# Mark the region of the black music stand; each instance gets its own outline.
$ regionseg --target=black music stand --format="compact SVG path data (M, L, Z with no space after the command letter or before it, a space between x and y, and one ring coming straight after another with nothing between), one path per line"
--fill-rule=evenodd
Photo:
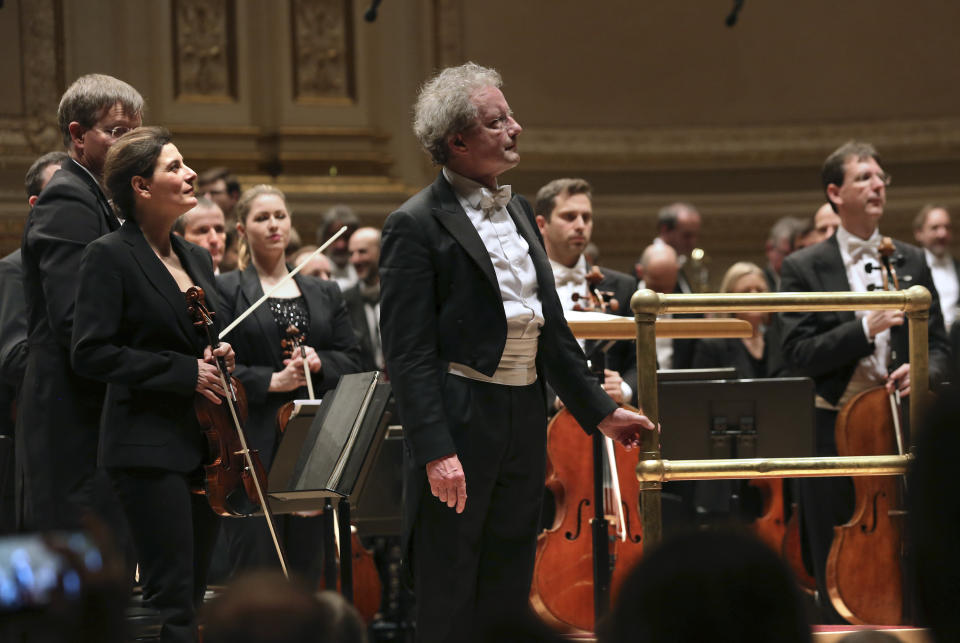
M665 381L659 383L659 404L660 420L664 429L661 435L662 454L665 459L692 460L746 458L804 457L814 456L814 386L810 378L771 378L751 380ZM679 494L684 515L702 525L728 513L741 514L744 482L714 480L695 483L670 483Z
M659 404L660 420L664 428L661 438L663 458L685 460L740 458L806 457L815 455L814 440L813 381L808 378L770 378L766 379L683 381L665 381L659 383Z
M324 579L328 588L336 587L335 537L333 515L333 498L339 498L337 509L340 532L340 570L341 592L348 601L353 601L350 517L350 500L361 493L381 447L391 415L388 408L391 397L390 384L382 380L378 371L342 376L334 390L326 394L322 401L298 400L277 450L268 478L268 497L273 513L324 510Z

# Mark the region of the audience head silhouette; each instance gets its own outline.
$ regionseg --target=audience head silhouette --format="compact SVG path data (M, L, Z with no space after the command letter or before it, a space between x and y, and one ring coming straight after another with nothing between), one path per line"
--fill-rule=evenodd
M748 535L730 531L698 531L681 535L648 552L624 583L609 618L600 629L600 641L604 643L690 642L741 643L776 641L785 643L810 641L810 632L795 582L787 567L775 553Z

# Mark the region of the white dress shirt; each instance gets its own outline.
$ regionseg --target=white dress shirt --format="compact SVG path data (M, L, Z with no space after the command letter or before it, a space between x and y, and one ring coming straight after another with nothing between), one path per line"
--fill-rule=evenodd
M957 315L957 306L960 295L960 283L953 258L948 253L938 259L929 249L924 249L926 261L931 270L934 283L937 290L946 328L948 332Z
M882 288L881 264L878 249L881 238L879 230L875 230L869 239L865 240L847 231L841 225L835 233L851 292L868 292L868 284L874 284L878 289ZM836 406L832 407L821 398L817 399L817 406L827 408L840 408L855 395L867 389L884 383L888 374L888 367L890 356L890 330L886 329L871 339L868 332L867 319L868 311L858 311L854 314L861 322L864 334L868 341L872 341L875 347L873 353L860 359L848 385ZM872 266L869 274L866 269L867 265Z
M509 385L522 386L536 381L535 359L538 339L544 320L536 273L526 240L520 235L512 218L504 206L486 211L480 209L482 185L444 167L443 175L453 189L460 204L478 233L491 259L500 289L507 323L507 343L496 373L490 378L462 364L450 364L450 372L469 378Z

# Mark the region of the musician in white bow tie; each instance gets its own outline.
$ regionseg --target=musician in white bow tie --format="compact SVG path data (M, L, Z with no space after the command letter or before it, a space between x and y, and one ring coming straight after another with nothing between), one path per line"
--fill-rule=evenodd
M522 131L499 88L502 82L497 71L469 63L442 71L422 87L415 109L414 131L441 171L435 181L389 216L383 230L380 266L382 346L404 429L405 450L404 519L403 532L406 569L413 572L417 604L417 639L432 642L477 640L486 628L527 608L545 472L546 417L544 379L555 388L583 427L598 430L624 444L636 444L640 431L654 428L647 418L620 408L597 386L566 323L530 204L499 186L498 177L519 162L517 139Z
M856 313L782 313L785 360L799 373L814 378L816 394L816 447L818 456L837 455L834 428L838 411L853 395L879 384L907 395L911 389L907 331L902 311L863 311ZM838 148L826 159L822 171L822 182L828 201L842 221L835 234L824 241L794 253L784 260L781 276L781 292L863 291L882 285L877 248L880 240L879 223L883 214L890 177L881 166L876 150L870 144L851 141ZM824 617L829 622L844 622L830 604L824 581L826 561L833 535L833 526L849 520L853 505L852 485L849 478L812 478L801 481L801 503L802 521L820 593ZM947 375L949 364L947 342L936 289L922 252L909 244L895 242L901 289L917 284L925 286L933 296L929 324L930 379L935 383Z
M576 299L587 297L588 288L587 277L588 267L583 252L591 239L594 222L592 203L592 188L586 180L579 178L561 178L549 182L538 190L534 206L537 224L543 239L556 284L557 294L564 311L572 310ZM631 341L620 341L607 351L605 375L603 388L615 402L636 404L637 377L635 344ZM625 316L633 315L628 303L637 286L636 278L604 267L598 267L603 276L603 280L588 287L609 294L618 302L618 310L609 312ZM550 391L548 403L559 409L563 402ZM589 351L590 346L580 343Z

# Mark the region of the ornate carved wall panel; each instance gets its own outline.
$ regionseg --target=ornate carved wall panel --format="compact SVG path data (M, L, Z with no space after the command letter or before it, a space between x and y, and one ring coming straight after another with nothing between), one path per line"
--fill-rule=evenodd
M236 78L236 28L234 0L171 0L172 20L174 87L177 100L192 102L231 102L237 99Z
M295 100L300 103L349 103L356 99L354 71L355 67L352 26L353 4L351 0L290 0L293 86Z
M19 15L21 69L8 69L16 79L5 82L16 82L21 86L22 103L20 113L8 115L0 119L0 154L3 162L22 161L29 163L32 158L50 150L62 148L62 144L56 119L56 112L60 96L64 88L62 16L61 0L22 0L15 5Z

